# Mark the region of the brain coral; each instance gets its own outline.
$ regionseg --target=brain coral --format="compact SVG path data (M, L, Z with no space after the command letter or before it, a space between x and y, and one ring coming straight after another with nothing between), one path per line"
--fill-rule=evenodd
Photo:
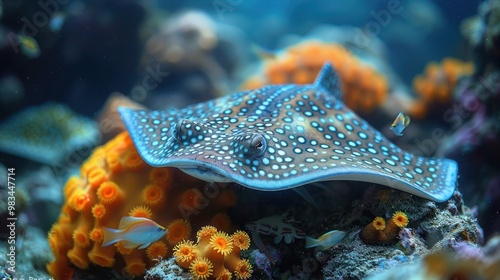
M339 44L329 43L325 43L317 41L306 41L285 49L282 53L266 61L264 65L264 69L261 76L252 77L243 84L243 89L255 89L267 84L286 84L290 83L301 84L309 84L313 82L322 66L326 61L330 62L339 74L341 80L345 103L355 111L368 113L383 103L386 97L388 89L387 80L377 70L370 66L362 63L356 56Z
M184 239L188 240L191 236L192 230L211 223L214 218L219 216L236 203L236 197L233 191L221 186L210 185L189 176L174 168L151 168L141 159L127 133L123 132L103 146L96 148L91 156L80 168L80 175L71 177L66 184L64 191L65 202L58 220L53 226L48 235L49 243L56 259L47 266L49 273L57 279L71 279L75 267L81 270L91 269L91 265L111 268L135 276L143 275L147 269L153 266L157 258L172 256L172 248ZM118 228L119 221L124 216L148 217L168 229L168 234L145 249L126 249L119 243L101 248L103 237L103 227Z

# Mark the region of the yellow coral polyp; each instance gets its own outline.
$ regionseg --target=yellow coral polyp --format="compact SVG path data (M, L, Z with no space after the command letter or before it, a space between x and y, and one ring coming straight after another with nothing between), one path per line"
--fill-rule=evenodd
M113 257L115 255L116 249L112 246L105 247L101 247L101 244L94 244L94 246L92 249L88 254L88 256L91 262L100 266L105 267L113 267L115 260Z
M253 271L253 269L249 261L245 259L242 259L238 261L235 267L234 274L237 279L248 279L250 278Z
M249 248L250 244L250 238L246 232L239 230L234 233L233 232L232 238L233 244L241 250L246 250Z
M146 264L142 261L135 261L126 265L125 270L129 275L134 276L140 276L144 274L145 274L146 268Z
M91 170L90 170L88 174L88 181L91 187L94 188L98 188L103 182L107 180L107 176L106 171L102 168L95 168Z
M74 210L79 212L84 211L84 210L89 208L91 204L91 200L89 195L85 192L83 191L74 192L71 198L71 205Z
M197 233L197 242L199 243L204 239L210 241L211 236L217 232L217 228L213 226L203 226Z
M160 258L164 258L166 255L168 251L167 245L164 243L160 241L156 241L158 242L153 243L149 246L148 247L146 251L147 255L150 260L154 260Z
M82 186L83 184L82 180L76 176L71 176L67 182L64 188L65 199L66 197L67 201L71 196L71 195L77 188Z
M93 217L97 219L101 219L105 216L106 212L106 209L103 204L97 203L99 204L95 204L92 208L92 213Z
M134 217L141 217L145 218L152 219L152 211L149 207L145 206L137 206L135 207L129 211L128 215Z
M90 245L90 239L88 235L89 233L84 231L80 229L78 229L74 231L72 236L75 243L77 245L81 247L86 247Z
M406 227L408 225L409 221L408 217L407 216L404 212L400 211L398 211L394 213L392 217L392 221L400 228Z
M198 193L197 193L195 188L194 188L184 191L181 198L181 203L189 207L194 208L192 207L196 208L195 205L195 199L199 198L198 197Z
M135 149L133 150L128 150L130 151L126 154L124 164L128 169L135 170L139 170L146 165L136 150Z
M212 235L210 239L210 247L221 255L225 256L232 252L233 246L233 242L232 240L227 233L219 231Z
M121 242L118 242L114 244L114 245L119 253L124 256L126 255L130 255L133 251L133 249L127 248L125 248Z
M213 268L213 276L206 276L212 279L231 279L232 276L241 276L237 279L245 279L249 278L252 272L252 268L249 262L240 259L240 251L248 248L250 244L250 240L247 234L242 231L238 231L230 236L227 233L219 231L214 226L203 226L197 233L198 242L195 244L191 241L183 241L174 248L174 256L177 263L182 267L191 269L196 262L203 259L208 260ZM195 273L191 275L195 278Z
M386 224L384 219L381 217L376 217L372 222L372 224L373 228L379 231L381 231L385 229L386 228Z
M224 231L229 231L229 230L231 226L231 221L229 217L226 213L218 213L213 217L211 221L211 225L215 226L218 229Z
M167 184L172 178L172 172L170 169L164 168L156 168L158 169L153 169L150 174L150 180L154 183L158 185L167 185Z
M147 204L152 206L156 206L160 205L163 200L164 196L164 192L159 186L155 185L149 185L144 188L142 195L143 197L143 201Z
M232 278L232 274L229 270L224 268L224 269L216 278L216 280L231 280Z
M48 235L48 242L50 247L53 252L59 252L59 245L58 240L55 234L51 231Z
M188 240L184 240L179 243L174 247L173 251L174 251L173 255L176 260L176 261L181 267L188 268L193 261L197 258L197 250L193 242Z
M120 273L141 277L145 271L155 264L158 257L167 258L173 255L181 266L188 269L197 257L206 257L198 251L218 253L208 247L210 236L203 247L187 241L191 236L191 224L178 218L180 203L186 190L191 190L191 204L199 202L201 193L193 190L202 189L206 182L194 178L174 168L155 168L148 165L139 157L134 145L126 131L96 150L80 168L80 175L71 177L65 185L64 192L65 203L61 208L59 218L48 234L47 239L55 258L45 267L55 279L70 279L74 273L74 269L86 270L97 266L109 268ZM127 216L150 218L165 228L169 227L169 235L149 245L145 250L124 248L121 241L109 246L102 247L105 227L115 229L119 228L121 218ZM190 216L190 222L197 227L208 224L216 213L224 213L230 205L217 202L215 197L214 202L205 206L203 214ZM221 262L224 258L221 254L216 272L222 271ZM230 200L236 201L235 195L231 191ZM231 257L239 258L237 253L233 251ZM169 242L176 245L172 251ZM208 259L214 266L216 260ZM143 194L148 198L145 202ZM210 277L215 278L217 274Z
M113 151L106 155L106 162L111 172L116 173L117 173L123 170L123 166L121 162L120 155L118 152Z
M185 239L189 239L189 237L191 233L191 225L185 220L181 219L177 219L173 221L167 226L167 232L166 237L168 242L172 245L174 245Z
M193 279L198 280L205 280L212 276L213 272L213 266L211 262L206 258L197 258L190 266L190 272Z
M117 184L113 182L107 181L109 182L104 182L102 183L97 191L97 195L100 202L106 205L113 204L118 201L121 197L121 192Z
M76 266L81 269L87 269L89 265L89 261L87 256L85 253L84 249L80 247L75 247L69 251L67 255L69 260Z
M104 236L104 234L102 228L94 228L89 234L89 239L97 243L102 243Z

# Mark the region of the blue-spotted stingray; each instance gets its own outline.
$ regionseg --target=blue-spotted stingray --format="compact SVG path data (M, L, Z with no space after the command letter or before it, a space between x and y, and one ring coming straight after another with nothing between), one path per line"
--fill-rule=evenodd
M239 92L213 100L179 109L160 111L136 110L119 107L119 112L136 147L142 158L149 164L156 167L167 166L176 167L193 176L209 182L235 182L249 188L266 191L274 191L293 188L317 181L342 180L364 181L384 185L432 200L441 202L450 198L455 189L458 169L456 162L448 159L419 157L399 148L347 107L342 100L339 78L330 64L325 64L312 85L271 85L255 90Z

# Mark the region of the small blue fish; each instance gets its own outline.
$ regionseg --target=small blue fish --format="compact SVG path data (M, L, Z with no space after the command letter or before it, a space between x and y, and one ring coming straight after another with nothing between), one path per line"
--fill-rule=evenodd
M54 32L59 32L61 29L64 23L66 18L66 14L62 13L56 13L51 19L49 23L49 28Z
M332 247L332 246L336 245L342 241L346 234L346 232L337 230L333 230L331 231L326 233L319 237L320 238L315 239L309 236L306 236L306 243L305 248L310 248L317 247L321 250L325 250Z
M391 125L390 128L394 133L396 136L400 136L404 135L402 133L405 128L410 124L410 117L401 112L400 112L394 121Z
M118 229L115 229L103 227L104 231L104 239L101 247L105 247L120 241L124 248L130 249L140 246L139 249L143 249L149 246L151 243L156 241L166 234L166 229L162 226L151 220L146 218L128 216L121 218Z

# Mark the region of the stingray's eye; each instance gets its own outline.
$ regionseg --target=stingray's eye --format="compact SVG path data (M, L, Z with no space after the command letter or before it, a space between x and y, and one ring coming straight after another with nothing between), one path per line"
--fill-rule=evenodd
M264 137L260 134L254 133L256 134L251 135L251 136L248 143L248 154L253 157L261 157L264 153L267 147L266 141Z
M199 125L192 121L187 119L179 119L174 125L174 126L172 130L172 137L178 141L180 142L187 141L188 141L190 137L192 137L194 133L193 132L196 127L199 127Z

